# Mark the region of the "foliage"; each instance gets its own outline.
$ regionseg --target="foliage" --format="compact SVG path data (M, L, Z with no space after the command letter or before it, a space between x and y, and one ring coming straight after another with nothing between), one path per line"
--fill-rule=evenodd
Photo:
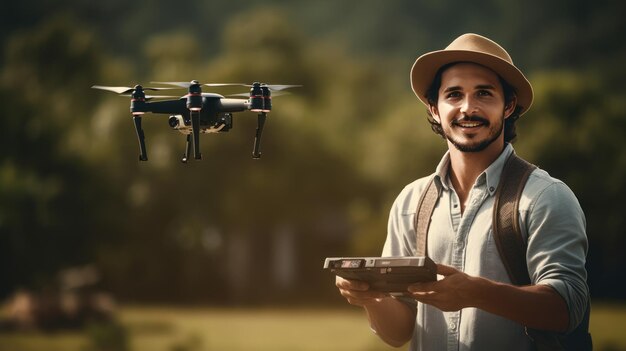
M520 120L517 152L563 180L574 189L588 217L590 283L595 297L626 297L625 283L612 278L626 262L619 250L625 246L623 203L626 163L620 140L625 135L623 71L622 2L524 2L485 0L470 3L397 1L385 3L368 0L359 3L259 1L204 2L191 0L182 5L156 1L130 3L117 0L93 3L65 0L56 2L11 3L0 19L2 54L0 70L0 118L3 124L0 140L0 296L5 296L19 286L40 287L53 284L58 269L94 261L102 270L105 286L125 300L144 301L250 303L328 299L333 292L318 288L329 280L320 269L323 256L378 254L384 237L389 206L400 189L411 180L431 173L446 147L442 140L430 131L423 108L410 91L407 72L417 54L443 46L459 33L471 31L489 35L506 46L534 84L536 99L532 110ZM234 130L201 138L204 160L183 166L179 162L185 138L168 129L164 116L147 116L144 120L150 162L137 163L137 145L126 100L87 89L94 84L113 85L195 79L207 82L266 82L304 85L292 95L277 97L265 130L262 161L249 160L256 119L252 113L236 115ZM284 287L274 275L281 261L297 272ZM299 261L284 263L280 238L287 238ZM254 266L254 273L232 266ZM225 95L241 90L218 90Z
M626 188L623 181L626 177L626 155L623 151L622 137L626 135L625 102L623 98L626 92L621 84L612 83L618 75L625 79L626 75L618 70L608 76L601 74L562 72L543 73L534 77L537 99L526 121L522 121L523 128L520 143L524 140L523 149L534 161L558 178L563 179L576 193L587 217L587 229L590 245L588 268L591 273L589 279L593 294L614 298L625 297L626 289L623 283L610 278L620 274L618 267L622 264L620 250L626 246L624 217L620 215L626 208L621 199L626 193Z
M5 64L1 73L0 100L2 107L2 127L0 162L0 252L2 283L0 287L0 294L4 295L17 286L40 287L49 285L59 267L79 263L89 259L93 253L92 235L98 232L91 227L97 222L99 203L95 201L100 192L97 186L98 177L64 148L64 138L69 125L82 123L75 111L86 111L95 99L74 99L87 82L98 77L98 51L90 37L74 30L64 21L53 20L37 31L14 38L7 46Z

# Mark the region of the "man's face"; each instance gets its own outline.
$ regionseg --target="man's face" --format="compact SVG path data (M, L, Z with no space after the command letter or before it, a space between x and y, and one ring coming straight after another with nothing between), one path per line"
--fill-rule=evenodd
M505 106L503 89L497 74L486 67L470 63L460 63L450 67L442 73L441 84L438 94L437 106L431 106L430 110L433 116L441 125L447 140L459 150L463 152L480 152L497 141L498 145L504 145L502 133L504 121L513 111L515 102Z

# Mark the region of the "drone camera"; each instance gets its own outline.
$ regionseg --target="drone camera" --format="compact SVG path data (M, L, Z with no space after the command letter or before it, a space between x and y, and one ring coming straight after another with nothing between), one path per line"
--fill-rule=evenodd
M169 117L168 122L169 126L173 128L175 128L180 125L179 119L175 116L173 115Z
M233 121L232 114L230 113L225 113L218 118L218 124L223 125L223 126L220 130L221 132L225 132L229 131L232 127L233 125Z

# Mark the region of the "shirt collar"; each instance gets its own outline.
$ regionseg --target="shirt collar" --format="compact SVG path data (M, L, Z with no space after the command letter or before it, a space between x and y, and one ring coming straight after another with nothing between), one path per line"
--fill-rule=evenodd
M444 155L438 165L436 169L435 175L435 179L437 179L444 190L448 191L451 186L449 182L448 173L450 162L450 154L449 149Z
M479 177L485 177L487 185L487 189L491 195L495 194L496 190L498 186L503 169L506 162L510 155L514 153L513 146L509 143L507 143L503 151L500 155Z
M493 195L497 189L502 171L505 163L508 158L514 151L513 146L509 143L507 143L504 149L497 159L486 169L478 177L476 181L477 186L486 182L487 188L490 195ZM448 150L444 156L443 156L436 169L435 178L438 179L439 183L445 190L449 190L451 186L448 175L448 172L450 164L450 154Z

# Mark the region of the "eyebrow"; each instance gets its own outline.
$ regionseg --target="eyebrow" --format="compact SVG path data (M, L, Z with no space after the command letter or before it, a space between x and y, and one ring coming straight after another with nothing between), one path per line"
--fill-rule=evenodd
M496 89L495 86L494 86L490 84L486 84L484 85L478 85L474 88L477 90L494 90Z
M462 90L463 89L459 86L454 86L446 88L443 92L445 93L449 92Z
M495 86L494 86L490 84L486 84L482 85L479 85L475 86L475 90L495 90ZM461 91L464 89L460 86L453 86L446 88L443 92L445 93L455 91Z

